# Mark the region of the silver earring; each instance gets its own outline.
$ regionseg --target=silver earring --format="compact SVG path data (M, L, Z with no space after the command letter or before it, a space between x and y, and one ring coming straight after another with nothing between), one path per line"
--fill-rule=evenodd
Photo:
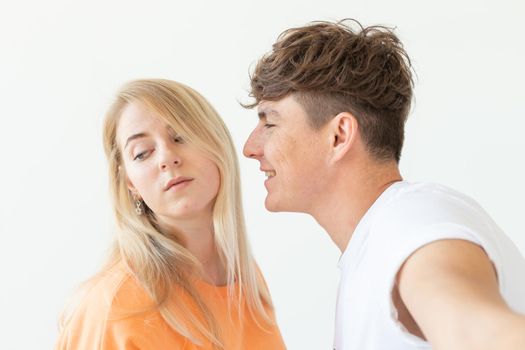
M140 216L144 214L144 205L142 200L140 199L136 199L134 202L135 206L135 210L136 214Z

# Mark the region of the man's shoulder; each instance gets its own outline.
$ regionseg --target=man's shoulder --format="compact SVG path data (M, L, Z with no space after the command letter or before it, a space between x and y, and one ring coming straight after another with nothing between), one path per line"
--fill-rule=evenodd
M446 186L437 183L421 182L414 183L404 182L399 186L395 192L382 207L378 214L378 219L386 217L394 222L406 220L410 222L425 217L440 217L454 213L464 215L481 214L483 211L477 202L468 196L458 191Z
M472 236L472 232L479 232L487 229L490 218L478 204L467 196L446 186L432 183L405 183L398 187L396 191L379 209L372 222L370 231L372 240L375 244L384 245L388 248L394 246L409 246L413 244L422 244L426 241L430 241L440 238L468 238L476 242L476 236Z
M393 195L391 201L400 201L404 200L411 201L427 201L429 202L447 199L454 199L474 202L471 198L457 190L442 184L431 182L414 182L402 181L396 189L395 195Z

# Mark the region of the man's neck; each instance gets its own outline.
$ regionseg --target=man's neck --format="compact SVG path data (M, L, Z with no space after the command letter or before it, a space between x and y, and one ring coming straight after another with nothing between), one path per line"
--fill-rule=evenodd
M319 200L317 204L310 213L327 232L331 238L341 251L344 252L352 236L355 229L362 218L377 199L389 186L395 182L402 180L398 167L396 163L389 164L372 164L365 167L359 167L357 172L346 172L342 171L336 178L336 180Z

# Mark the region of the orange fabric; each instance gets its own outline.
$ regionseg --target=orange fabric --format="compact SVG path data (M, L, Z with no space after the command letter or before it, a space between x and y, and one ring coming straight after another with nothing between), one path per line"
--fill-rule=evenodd
M84 297L73 315L71 320L60 335L55 350L93 350L97 349L112 350L164 349L175 350L202 350L213 349L208 342L198 346L175 331L163 320L159 312L151 309L153 303L144 290L121 264L106 272ZM264 329L260 328L250 315L247 307L243 306L244 319L240 322L237 309L228 307L227 287L218 287L197 281L197 289L215 318L220 330L222 339L227 350L280 350L286 348L277 326L263 324ZM196 313L196 307L187 302L189 298L180 291L179 300L186 300L188 307ZM150 310L129 317L129 311L149 310ZM127 311L128 317L121 317Z

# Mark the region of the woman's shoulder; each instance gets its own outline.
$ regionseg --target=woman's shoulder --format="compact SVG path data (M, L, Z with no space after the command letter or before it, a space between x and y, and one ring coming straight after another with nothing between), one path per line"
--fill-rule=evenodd
M57 343L57 349L87 349L112 348L109 343L118 342L120 338L131 336L135 331L135 324L143 324L146 318L157 318L155 304L140 284L127 269L123 263L118 263L113 266L101 272L94 277L79 291L76 302L66 318L65 326L62 330Z
M136 310L152 306L153 302L144 289L123 263L119 262L113 266L103 271L93 278L91 284L86 291L80 305L80 309L85 311L89 310L96 310L98 314L105 314L109 317L114 317L114 313L119 309L123 309Z

